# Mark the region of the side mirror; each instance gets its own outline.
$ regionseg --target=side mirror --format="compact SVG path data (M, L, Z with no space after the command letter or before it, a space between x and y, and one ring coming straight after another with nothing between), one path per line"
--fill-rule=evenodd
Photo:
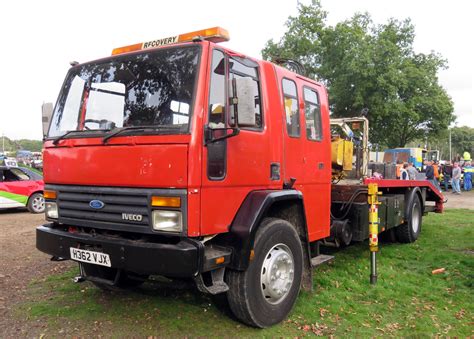
M233 83L234 87L234 91L236 104L234 102L234 107L236 108L237 116L237 122L238 126L244 126L251 127L256 126L255 109L254 82L251 78L247 77L242 78L234 79Z
M43 138L45 138L46 137L48 132L49 126L53 111L53 104L51 103L43 103L42 106L42 122Z

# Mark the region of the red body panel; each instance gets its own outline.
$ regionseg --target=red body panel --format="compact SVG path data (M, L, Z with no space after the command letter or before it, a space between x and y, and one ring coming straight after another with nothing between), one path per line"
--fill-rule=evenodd
M10 193L21 195L29 197L34 193L39 191L42 192L44 188L44 182L41 180L33 181L35 180L23 180L25 181L2 182L0 182L0 191L4 191Z
M444 200L443 194L438 190L436 188L432 183L427 180L403 180L381 179L365 179L364 182L366 184L373 183L377 183L378 187L384 188L397 187L427 187L433 195L437 197L436 201L439 200Z
M99 144L89 139L90 145L86 146L87 139L73 140L66 140L60 143L66 146L54 148L46 147L44 151L44 179L47 183L56 184L87 185L129 187L170 187L187 188L187 154L188 146L184 144L160 144L161 137L155 137L155 144L142 144L146 139L135 140L139 137L121 137L106 145ZM123 143L128 140L128 144Z
M376 183L379 188L397 188L420 187L424 187L428 188L427 193L427 200L436 202L436 212L443 212L443 203L445 199L444 195L430 182L427 180L402 180L380 179L365 179L363 184Z

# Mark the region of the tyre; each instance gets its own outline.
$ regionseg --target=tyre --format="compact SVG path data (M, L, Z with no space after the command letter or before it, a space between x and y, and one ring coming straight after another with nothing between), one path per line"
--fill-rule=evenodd
M140 275L125 271L121 271L120 276L118 280L115 285L95 281L91 281L95 286L103 290L113 291L130 288L137 287L144 283L148 277L147 275ZM91 264L81 263L83 268L83 272L87 279L88 276L102 279L112 281L114 281L117 274L118 269Z
M278 323L285 319L293 307L299 292L301 283L303 266L303 250L298 234L293 226L288 221L272 218L267 218L262 221L256 234L254 246L254 257L246 271L228 271L226 278L229 289L227 297L231 310L238 319L248 325L261 328L265 328Z
M416 193L409 202L406 215L407 217L407 221L401 225L396 228L396 236L398 241L404 243L410 243L415 242L418 238L421 232L422 218L422 205L419 197Z
M44 197L42 193L33 193L28 200L27 206L28 210L32 213L44 213L45 207L45 202Z

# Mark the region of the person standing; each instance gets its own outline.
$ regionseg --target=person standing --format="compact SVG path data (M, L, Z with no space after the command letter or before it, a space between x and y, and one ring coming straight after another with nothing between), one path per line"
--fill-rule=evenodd
M446 162L442 169L443 177L443 182L445 190L445 191L449 191L449 181L451 180L452 176L452 172L453 168L451 162L447 161L449 162Z
M463 158L464 162L470 162L472 160L471 157L470 153L467 151L466 150L463 154Z
M466 191L470 191L472 188L472 177L474 172L474 168L472 166L470 161L467 161L464 167L464 190Z
M453 194L461 194L460 188L461 168L460 169L459 164L456 160L456 162L454 162L452 173L452 180Z
M436 179L435 180L434 173L433 162L428 160L425 162L426 166L425 171L426 179L432 183L435 187L436 188L441 192L441 190Z
M406 163L404 163L402 168L400 170L400 180L409 180L409 175L407 170L408 166L408 164Z
M401 170L403 167L403 161L401 160L397 160L396 167L396 178L399 179L401 178Z
M435 186L439 187L440 192L441 191L440 184L439 185L439 180L440 174L439 165L437 161L432 161L432 163L434 174L434 180L435 180L437 185Z
M417 169L416 168L412 162L410 162L408 167L407 170L409 178L409 180L416 180L418 173Z

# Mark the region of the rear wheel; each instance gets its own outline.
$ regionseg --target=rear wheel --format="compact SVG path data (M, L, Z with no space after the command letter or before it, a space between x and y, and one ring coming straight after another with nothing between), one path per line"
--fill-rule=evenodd
M422 218L422 207L421 202L419 197L415 194L409 202L408 206L408 210L406 214L407 220L404 224L401 225L396 228L396 235L399 242L406 243L410 243L415 242L418 238L421 232Z
M83 272L87 278L88 277L98 278L107 281L113 282L115 281L115 284L109 284L109 283L91 280L94 285L103 290L116 290L137 287L144 283L148 279L148 275L141 275L126 271L122 270L117 280L116 279L118 273L118 269L114 268L105 267L97 265L81 263L83 268Z
M33 193L28 200L27 209L32 213L43 213L45 209L45 202L44 197L42 193Z
M250 263L248 268L245 272L235 271L229 271L226 279L229 286L227 296L230 307L236 317L243 322L252 326L263 328L276 324L285 319L291 310L299 293L302 276L303 264L303 255L302 246L295 228L288 221L272 218L266 218L262 222L257 232L254 245L255 257Z

